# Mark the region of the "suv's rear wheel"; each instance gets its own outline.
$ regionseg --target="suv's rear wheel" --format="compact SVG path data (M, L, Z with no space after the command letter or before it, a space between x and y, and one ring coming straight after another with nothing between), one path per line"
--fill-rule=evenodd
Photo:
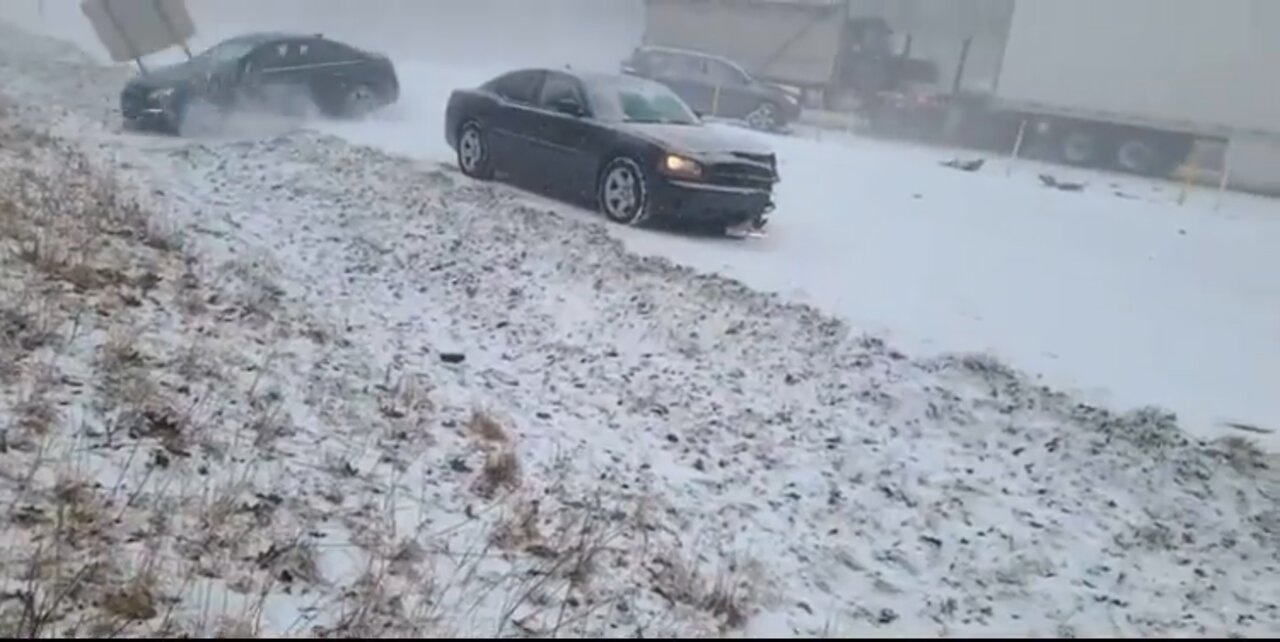
M778 107L773 103L766 101L757 106L755 110L748 114L745 121L753 128L765 131L773 131L778 127L779 123Z
M638 225L643 223L649 218L650 212L646 180L643 172L638 164L630 158L618 157L608 163L600 174L597 195L599 206L603 214L612 221L627 225Z

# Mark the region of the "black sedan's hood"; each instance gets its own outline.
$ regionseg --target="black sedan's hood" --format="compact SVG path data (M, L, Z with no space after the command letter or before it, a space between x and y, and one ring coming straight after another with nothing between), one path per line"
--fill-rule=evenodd
M736 152L757 155L765 155L773 153L769 147L746 136L736 136L705 125L682 125L651 123L622 123L621 128L627 132L647 138L673 151L701 155L715 155L730 154Z

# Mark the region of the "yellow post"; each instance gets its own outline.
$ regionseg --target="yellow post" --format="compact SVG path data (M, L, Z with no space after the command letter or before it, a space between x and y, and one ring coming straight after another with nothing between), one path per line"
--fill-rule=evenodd
M1182 182L1182 186L1177 203L1181 206L1185 204L1187 198L1193 181L1198 177L1199 169L1193 160L1184 168L1184 179Z

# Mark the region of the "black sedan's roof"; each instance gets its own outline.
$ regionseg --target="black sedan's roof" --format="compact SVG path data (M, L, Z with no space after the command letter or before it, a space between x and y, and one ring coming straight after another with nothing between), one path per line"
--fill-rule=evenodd
M315 34L307 34L288 32L252 32L228 38L222 41L224 43L233 43L256 44L287 39L313 38L318 36Z
M580 71L569 69L534 68L527 71L554 72L563 73L578 79L585 85L635 86L655 85L655 81L633 75L618 73L591 71Z

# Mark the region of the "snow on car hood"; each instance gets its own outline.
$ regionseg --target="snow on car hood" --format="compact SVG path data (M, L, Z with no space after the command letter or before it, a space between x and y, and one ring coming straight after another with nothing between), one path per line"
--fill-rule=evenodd
M737 152L756 154L770 154L774 151L769 147L744 135L740 136L704 125L683 125L652 123L624 123L620 126L625 130L651 139L669 147L674 151L681 151L693 154L711 154Z

